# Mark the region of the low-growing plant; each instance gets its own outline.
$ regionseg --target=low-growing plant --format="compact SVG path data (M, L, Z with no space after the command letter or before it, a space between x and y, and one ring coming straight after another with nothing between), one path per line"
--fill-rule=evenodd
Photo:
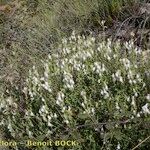
M64 38L57 48L54 48L52 53L46 60L42 60L43 67L39 69L35 65L30 71L24 87L20 94L18 93L19 89L14 89L13 92L7 90L7 96L3 94L1 96L0 108L1 112L1 127L7 131L7 137L14 139L17 141L25 141L29 139L36 141L54 140L76 140L79 144L71 148L85 150L91 149L95 150L100 149L111 150L116 149L127 150L134 147L149 136L149 124L148 124L150 112L149 106L150 100L150 77L149 58L145 61L142 55L142 49L135 47L132 41L125 43L122 47L119 41L112 43L109 38L108 41L98 40L91 36L86 37L76 35L74 31L70 38ZM146 141L139 145L141 150L146 150L149 146L147 141ZM32 149L44 149L45 147L32 147ZM65 149L67 147L58 147L61 149ZM53 147L47 147L49 149L53 149Z

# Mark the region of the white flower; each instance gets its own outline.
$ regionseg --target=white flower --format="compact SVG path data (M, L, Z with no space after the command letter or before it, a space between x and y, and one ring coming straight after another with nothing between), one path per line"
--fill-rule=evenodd
M51 123L52 116L48 115L48 126L51 127L53 126Z
M11 123L9 123L7 129L8 127L8 129L11 133L13 130Z
M118 102L116 102L116 109L119 110L120 108L118 104Z
M93 36L91 39L92 42L95 42L95 38Z
M113 72L112 77L114 83L116 80L115 74Z
M40 115L41 114L45 113L48 114L47 107L44 105L42 105L39 111Z
M132 100L131 104L135 109L136 105L135 98L136 97L132 96Z
M57 100L56 103L57 105L61 105L61 102Z
M135 50L136 55L141 55L142 53L142 49L140 48Z
M48 116L48 120L51 121L52 118L49 114Z
M118 79L121 75L121 71L119 70L118 70L117 71L115 74L115 75Z
M59 105L63 103L65 95L64 94L61 90L59 93L58 91L57 97L56 104Z
M85 101L86 99L86 92L85 91L81 91L81 96L82 96Z
M91 108L91 113L94 114L95 113L95 109L93 108Z
M66 106L64 106L61 111L64 113L66 110Z
M42 115L43 120L46 122L48 121L46 117L46 115Z
M63 121L67 124L69 124L69 121L67 120Z
M137 117L140 117L140 113L137 113Z
M53 117L56 118L58 117L56 113L54 113Z
M101 128L101 131L103 134L104 130L103 125Z
M115 53L113 56L114 59L118 57L117 56Z
M128 72L127 78L128 76L128 79L133 79L133 73L130 69Z
M102 20L101 23L102 26L104 26L105 22L105 20Z
M45 102L45 98L44 100L43 96L41 100L44 102Z
M74 88L74 83L75 85L72 75L70 73L64 72L64 76L63 80L65 88L67 88L71 90Z
M147 94L146 98L149 102L150 100L150 94Z
M104 95L104 91L102 89L101 91L101 95Z
M74 68L78 71L82 70L81 69L81 64L78 63L74 63Z
M34 64L32 68L34 69L32 70L36 70L36 68Z
M137 68L139 67L135 64L134 67Z
M143 81L143 86L141 87L145 87L146 85L145 81L144 83Z
M46 83L40 85L46 90L50 92L52 92L51 88L50 87L48 82L44 82Z
M107 91L104 96L104 100L105 99L109 98L109 93Z
M9 103L7 104L11 106L13 103L14 103L12 99L12 97L9 97L5 100Z
M104 73L102 72L106 71L105 65L100 63L101 62L94 62L93 71L94 71L99 74Z
M101 48L99 46L97 49L98 52L101 52Z
M49 76L47 71L44 72L44 77L47 79Z
M50 54L48 56L49 61L50 60L52 59L52 58Z
M127 58L124 58L120 60L122 61L124 66L125 66L126 69L130 68L131 64L129 60Z
M138 97L138 93L136 92L134 93L135 97Z
M129 82L131 84L134 82L130 79Z
M85 107L85 105L82 101L81 105L84 109Z
M67 48L63 48L62 50L63 54L69 54L70 53L70 49L66 47Z
M28 88L26 87L23 88L23 93L25 93L26 94L28 90Z
M94 71L96 71L96 73L100 73L101 71L101 67L99 62L94 62L93 72Z
M102 70L103 73L106 69L105 68L105 65L103 63L101 68Z
M28 134L31 139L33 137L33 133L30 131L28 131Z
M123 83L123 78L121 77L120 76L119 81Z
M130 97L127 97L127 102L130 102Z
M148 103L146 103L142 108L143 112L147 114L150 114L150 110L148 108Z
M110 56L107 54L105 54L104 56L109 62L111 60Z
M141 82L142 80L140 76L140 74L136 74L136 78L138 82Z
M35 116L33 112L31 110L30 115L31 116L33 116L31 117Z
M63 101L64 97L65 96L63 92L59 91L61 92L58 92L58 95L57 100L62 101Z
M121 75L121 70L117 70L115 74L113 72L112 76L113 82L117 81L117 80L121 82L121 83L125 82L123 81L123 77Z
M63 44L67 44L67 39L65 38L63 38L62 41Z
M131 81L135 84L137 83L136 80Z
M44 81L45 79L46 78L42 77L41 76L40 81Z
M37 85L38 83L38 78L34 76L33 79L33 84Z
M120 143L118 141L117 149L115 150L120 150L121 148Z
M52 123L48 121L48 126L51 127L54 125Z

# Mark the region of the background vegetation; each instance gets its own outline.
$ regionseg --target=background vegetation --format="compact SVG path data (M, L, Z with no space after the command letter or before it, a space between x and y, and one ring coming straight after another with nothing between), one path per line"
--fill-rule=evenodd
M6 1L0 2L0 88L1 98L0 107L1 127L4 139L20 140L24 141L30 138L36 140L43 140L48 138L81 139L86 140L78 146L72 149L118 149L130 149L149 136L149 94L150 89L149 84L149 54L150 4L148 0L62 0L34 0ZM139 147L144 150L149 148L148 140ZM62 104L60 98L64 98ZM19 145L18 149L24 149ZM69 86L71 89L65 89ZM76 66L72 65L73 61ZM106 68L104 70L103 64ZM51 92L46 90L53 90Z

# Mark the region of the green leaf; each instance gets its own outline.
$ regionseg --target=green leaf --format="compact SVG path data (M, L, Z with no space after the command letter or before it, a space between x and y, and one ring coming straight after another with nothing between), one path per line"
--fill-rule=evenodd
M78 118L82 119L86 119L90 117L88 116L90 115L81 113L78 115Z

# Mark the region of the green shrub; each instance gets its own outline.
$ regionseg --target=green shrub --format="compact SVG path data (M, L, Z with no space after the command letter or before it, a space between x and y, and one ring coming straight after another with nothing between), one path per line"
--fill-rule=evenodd
M146 62L142 56L142 51L134 46L132 41L121 46L119 41L113 44L109 38L107 42L102 40L96 41L94 37L90 36L86 37L82 36L78 36L73 33L71 37L62 40L62 42L46 60L42 60L43 68L38 69L35 65L29 72L29 76L26 81L26 85L21 93L17 93L19 89L14 89L15 92L7 91L7 98L5 95L1 95L1 103L0 107L1 113L1 127L7 131L7 135L8 137L17 141L25 141L29 139L40 141L44 141L49 139L54 140L76 140L79 142L79 146L74 146L73 149L91 149L95 150L100 149L116 149L127 150L132 148L147 137L150 133L148 124L150 112L149 107L150 100L149 85L150 80L149 75L150 70L149 65L150 61L146 59ZM148 143L144 142L140 147L141 150L145 150L148 149ZM35 149L45 149L36 147ZM65 149L63 146L59 149Z

